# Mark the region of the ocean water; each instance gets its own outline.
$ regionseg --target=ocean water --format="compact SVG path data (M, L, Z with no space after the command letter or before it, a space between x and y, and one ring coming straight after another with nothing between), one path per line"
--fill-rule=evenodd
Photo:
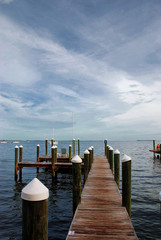
M34 177L38 177L41 182L49 189L49 235L48 233L49 239L65 239L72 220L72 176L68 173L58 173L57 180L53 181L50 172L40 168L40 173L37 175L35 168L24 168L23 170L22 181L14 182L14 149L16 144L17 146L23 145L23 161L36 161L36 148L37 144L40 144L40 155L44 155L45 151L45 141L21 141L17 144L7 140L7 144L0 144L0 227L0 239L4 240L13 239L19 240L22 239L22 207L21 192L23 187L31 181ZM153 160L153 154L148 151L152 148L152 141L122 141L116 142L108 142L114 149L119 149L122 158L123 154L131 155L132 161L132 223L139 239L161 239L161 214L159 198L158 197L161 190L161 160L157 159ZM81 155L90 145L94 146L95 155L104 155L104 145L103 141L81 141ZM58 152L60 152L60 148L64 147L68 148L72 141L59 141L58 146ZM121 190L121 181L120 183L120 192Z

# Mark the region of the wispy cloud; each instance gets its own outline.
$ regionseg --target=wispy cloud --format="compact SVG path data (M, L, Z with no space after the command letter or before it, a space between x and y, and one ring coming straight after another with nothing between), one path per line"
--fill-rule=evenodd
M15 0L0 0L0 3L7 4L8 4L14 1Z
M60 19L54 15L55 24L53 28L41 25L37 28L33 28L24 17L24 22L14 21L11 15L0 12L0 44L1 48L0 69L0 80L2 87L0 94L0 109L2 114L1 123L6 118L6 124L10 126L20 127L22 132L31 127L36 133L39 128L49 133L54 124L60 131L60 134L63 138L63 130L65 127L68 134L71 129L71 116L73 111L75 115L75 124L78 128L77 133L81 135L87 128L91 137L97 132L101 138L105 133L105 129L112 135L112 129L121 129L122 133L128 128L139 128L139 124L153 122L150 125L152 130L154 122L159 127L160 114L157 108L157 102L161 101L159 92L161 72L160 69L160 54L158 50L161 46L161 39L159 34L160 24L160 19L155 4L150 11L150 6L145 5L141 12L138 4L134 8L130 8L128 12L125 6L120 8L120 6L109 9L107 7L109 3L104 2L104 6L99 5L101 14L91 11L87 14L86 4L82 6L75 3L69 3L64 5L62 0L59 4L59 10L65 14L64 19L69 19L66 24L61 20L59 27L63 26L62 29L57 30L55 26ZM71 6L69 12L62 10L66 9L68 4ZM49 15L48 18L53 20L53 15ZM98 2L91 6L95 8ZM130 18L135 15L139 18ZM61 35L66 30L64 34L64 39ZM104 8L108 9L108 13L104 10ZM69 39L73 41L69 45ZM149 19L148 10L150 13L150 21ZM48 1L47 6L51 6ZM154 120L152 116L157 116ZM35 7L33 11L37 11Z

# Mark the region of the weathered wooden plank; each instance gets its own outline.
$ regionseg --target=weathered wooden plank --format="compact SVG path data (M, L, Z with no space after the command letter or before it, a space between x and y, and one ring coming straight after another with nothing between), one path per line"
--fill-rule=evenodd
M47 168L51 167L51 163L49 162L44 162L46 163L42 162L19 162L18 165L18 167L22 168L25 167L38 167Z
M82 234L76 234L76 235L72 233L71 232L70 239L75 239L79 240L77 239L86 240L98 240L96 239L101 240L99 239L104 240L114 240L112 239L117 240L136 240L136 237L134 236L129 236L128 234L128 236L124 234L124 235L122 234L117 236L108 234L109 235L100 235L94 234L96 235L92 234L88 235Z
M43 155L45 156L40 156L39 159L40 162L47 161L51 161L52 157L49 155ZM69 159L69 157L62 156L58 156L57 159L58 162L70 162ZM84 156L80 156L82 160L84 160Z
M161 154L161 151L159 150L150 150L148 151L156 153Z
M51 162L19 162L18 165L19 168L28 167L32 167L47 168L51 168L52 164ZM57 169L62 168L72 168L72 163L68 162L59 162L55 163L55 166ZM83 168L84 164L84 163L81 164Z

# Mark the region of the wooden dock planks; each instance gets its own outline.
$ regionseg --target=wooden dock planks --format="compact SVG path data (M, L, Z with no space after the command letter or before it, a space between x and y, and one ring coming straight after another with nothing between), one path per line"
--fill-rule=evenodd
M122 200L118 189L106 158L104 157L95 157L92 167L82 193L81 203L78 207L74 216L70 229L68 233L67 240L74 239L86 239L90 240L99 239L134 239L138 239L132 225L126 210L122 205Z

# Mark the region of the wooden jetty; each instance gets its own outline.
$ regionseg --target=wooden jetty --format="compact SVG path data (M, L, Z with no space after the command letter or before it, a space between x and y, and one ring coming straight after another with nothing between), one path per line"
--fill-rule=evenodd
M66 172L68 168L70 173L72 168L72 164L71 160L74 155L72 155L71 150L71 144L69 147L69 155L67 152L66 148L61 148L61 154L57 154L57 147L52 145L51 151L51 155L48 155L48 140L45 141L46 150L46 154L43 156L39 156L40 148L39 143L37 146L37 158L36 162L26 161L28 162L23 162L23 156L22 158L23 152L23 148L22 144L18 149L18 146L15 146L15 181L17 181L18 177L18 171L19 173L19 178L21 181L22 177L22 170L24 167L28 167L37 168L37 173L39 172L39 168L48 168L52 173L52 177L55 177L55 172L58 172L60 169L60 172L64 171ZM80 142L79 144L78 153L79 155L80 153ZM81 165L82 169L84 167L84 163L82 163ZM82 160L84 159L83 155L82 157L81 155Z
M48 156L43 156L38 159L41 161L37 162L30 162L32 161L26 162L18 162L18 169L20 169L26 167L44 168L48 168L50 169L52 168L51 157L52 156L46 155ZM72 164L73 163L69 162L69 158L65 157L61 157L59 158L58 156L57 161L54 165L55 167L55 171L59 170L60 169L72 168ZM84 164L82 162L82 168Z
M161 160L161 153L160 149L155 149L151 150L148 150L153 153L153 157L155 160L155 154L157 154L157 158L159 159L159 157ZM160 157L158 156L160 155Z
M122 206L122 199L112 173L110 166L106 157L101 156L95 158L90 171L82 193L81 202L78 206L76 211L67 236L66 240L79 239L89 239L87 240L94 239L116 239L120 240L126 239L131 240L138 239L135 232L128 214L126 208Z
M161 158L161 144L157 144L157 149L155 146L155 140L153 140L153 149L148 151L153 152L153 157L155 160L155 154L157 154L157 157L158 159L160 154L160 160Z

